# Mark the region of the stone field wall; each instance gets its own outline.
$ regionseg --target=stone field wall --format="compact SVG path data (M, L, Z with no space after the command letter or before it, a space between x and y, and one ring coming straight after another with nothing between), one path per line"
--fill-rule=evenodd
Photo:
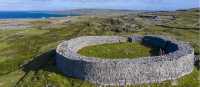
M171 80L176 79L187 74L191 73L193 69L194 56L194 52L192 47L187 43L166 38L162 36L144 36L135 35L126 37L118 36L88 36L80 37L66 41L60 43L57 49L56 61L58 69L62 71L65 75L74 77L89 81L95 84L106 85L110 85L131 84L135 84L150 83L159 82L167 80ZM150 45L159 47L163 49L167 52L165 55L159 56L155 56L143 57L135 59L127 59L129 58L121 59L103 59L92 57L88 57L80 55L76 52L80 49L86 46L102 44L107 43L112 43L125 42L127 41L132 42L137 41L141 42L145 44L150 44Z

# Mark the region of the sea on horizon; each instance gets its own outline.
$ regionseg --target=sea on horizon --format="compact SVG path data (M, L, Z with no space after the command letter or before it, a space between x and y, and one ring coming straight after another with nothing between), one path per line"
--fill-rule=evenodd
M0 19L18 19L23 18L27 19L25 18L30 19L28 18L32 19L43 18L55 17L59 17L72 16L76 16L79 14L59 14L55 13L41 12L35 12L29 11L31 12L27 11L0 11Z

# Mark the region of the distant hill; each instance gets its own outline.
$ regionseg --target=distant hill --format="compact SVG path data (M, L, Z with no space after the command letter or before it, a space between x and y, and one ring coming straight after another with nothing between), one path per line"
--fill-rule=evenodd
M75 14L82 15L101 15L116 14L133 14L147 12L171 12L169 11L157 11L143 10L126 10L112 9L72 9L70 10L55 11L47 11L47 13L53 13L62 14L63 16L63 14L67 15L65 14L70 15L71 13L71 15ZM200 9L200 8L192 8L190 9L185 9L175 10L178 11L199 11Z
M71 9L73 10L69 10L57 11L48 11L51 13L55 13L55 12L59 14L73 14L88 15L98 15L113 14L127 14L134 13L147 12L145 11L141 10L143 11L135 10L124 10L110 9Z

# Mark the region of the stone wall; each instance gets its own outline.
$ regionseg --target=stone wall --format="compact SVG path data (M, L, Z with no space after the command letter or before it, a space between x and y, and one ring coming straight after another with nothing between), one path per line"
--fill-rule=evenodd
M57 49L56 61L58 69L62 71L65 75L74 77L89 81L96 84L105 85L109 85L130 84L135 84L150 83L159 82L167 80L171 80L176 79L187 74L191 73L193 69L194 56L194 52L192 47L188 44L183 42L174 40L160 36L144 36L134 35L126 37L116 36L88 36L80 37L66 41L60 43ZM125 42L128 41L132 42L136 41L143 42L143 43L151 45L160 47L168 52L167 54L160 56L155 56L143 57L135 59L127 59L129 58L121 59L103 59L92 57L88 57L80 55L76 52L80 49L86 46L101 44L108 43L112 43Z

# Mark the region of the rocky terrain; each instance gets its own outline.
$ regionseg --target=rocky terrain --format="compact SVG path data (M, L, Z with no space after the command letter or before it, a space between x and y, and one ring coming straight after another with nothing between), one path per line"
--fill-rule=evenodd
M55 49L58 44L64 40L68 40L75 37L93 35L130 35L134 34L147 35L158 35L169 36L178 40L187 42L193 46L195 55L200 55L200 42L199 38L200 33L199 22L199 9L191 9L187 10L183 10L166 12L167 11L154 12L130 13L127 14L91 15L74 16L63 18L59 18L32 20L19 19L15 20L0 20L0 53L0 87L61 87L93 87L98 86L91 83L74 78L65 76L56 68L55 59ZM199 87L199 62L198 58L195 58L195 67L192 73L181 78L171 81L165 81L160 83L150 84L132 85L132 87L138 87L145 86L149 85L153 87ZM21 25L24 27L19 27Z

